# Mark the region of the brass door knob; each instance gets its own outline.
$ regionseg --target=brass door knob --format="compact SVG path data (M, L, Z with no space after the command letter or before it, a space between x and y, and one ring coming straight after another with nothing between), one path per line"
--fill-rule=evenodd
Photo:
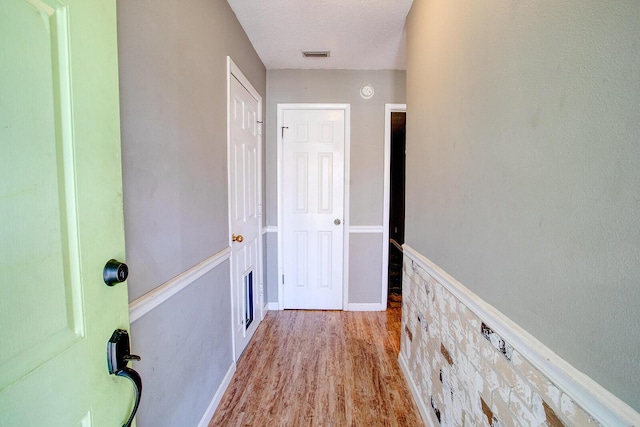
M235 242L241 243L244 239L242 235L238 235L232 234L232 241Z

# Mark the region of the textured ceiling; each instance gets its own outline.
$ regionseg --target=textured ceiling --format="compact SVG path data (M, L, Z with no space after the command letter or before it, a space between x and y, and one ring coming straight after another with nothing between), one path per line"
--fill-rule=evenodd
M405 41L405 20L413 0L227 0L267 69L366 69L370 70L393 69L405 69L406 56ZM316 51L327 50L331 52L329 58L304 58L301 51Z

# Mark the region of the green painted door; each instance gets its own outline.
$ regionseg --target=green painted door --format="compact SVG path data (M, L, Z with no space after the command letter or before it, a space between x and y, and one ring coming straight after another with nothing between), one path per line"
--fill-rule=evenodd
M107 374L106 344L115 328L129 328L126 283L107 288L102 279L102 267L111 258L124 259L124 238L120 148L115 0L0 0L0 235L0 426L122 426L132 406L133 386L128 380Z

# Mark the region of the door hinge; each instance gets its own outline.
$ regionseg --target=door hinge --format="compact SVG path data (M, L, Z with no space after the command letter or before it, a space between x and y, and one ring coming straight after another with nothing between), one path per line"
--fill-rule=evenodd
M284 279L284 275L282 275L282 284L286 283L285 282Z
M282 138L284 138L284 130L289 128L290 127L282 126L281 128Z

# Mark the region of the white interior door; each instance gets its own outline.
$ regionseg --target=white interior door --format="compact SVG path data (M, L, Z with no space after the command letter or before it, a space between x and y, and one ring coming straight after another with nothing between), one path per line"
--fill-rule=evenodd
M281 217L283 268L283 301L285 309L343 309L344 203L345 109L284 109L282 122Z
M229 120L230 132L229 163L230 191L230 226L232 234L231 277L232 284L233 324L236 360L241 356L262 318L262 294L259 265L260 235L259 176L260 137L258 130L260 102L231 74L230 79Z

